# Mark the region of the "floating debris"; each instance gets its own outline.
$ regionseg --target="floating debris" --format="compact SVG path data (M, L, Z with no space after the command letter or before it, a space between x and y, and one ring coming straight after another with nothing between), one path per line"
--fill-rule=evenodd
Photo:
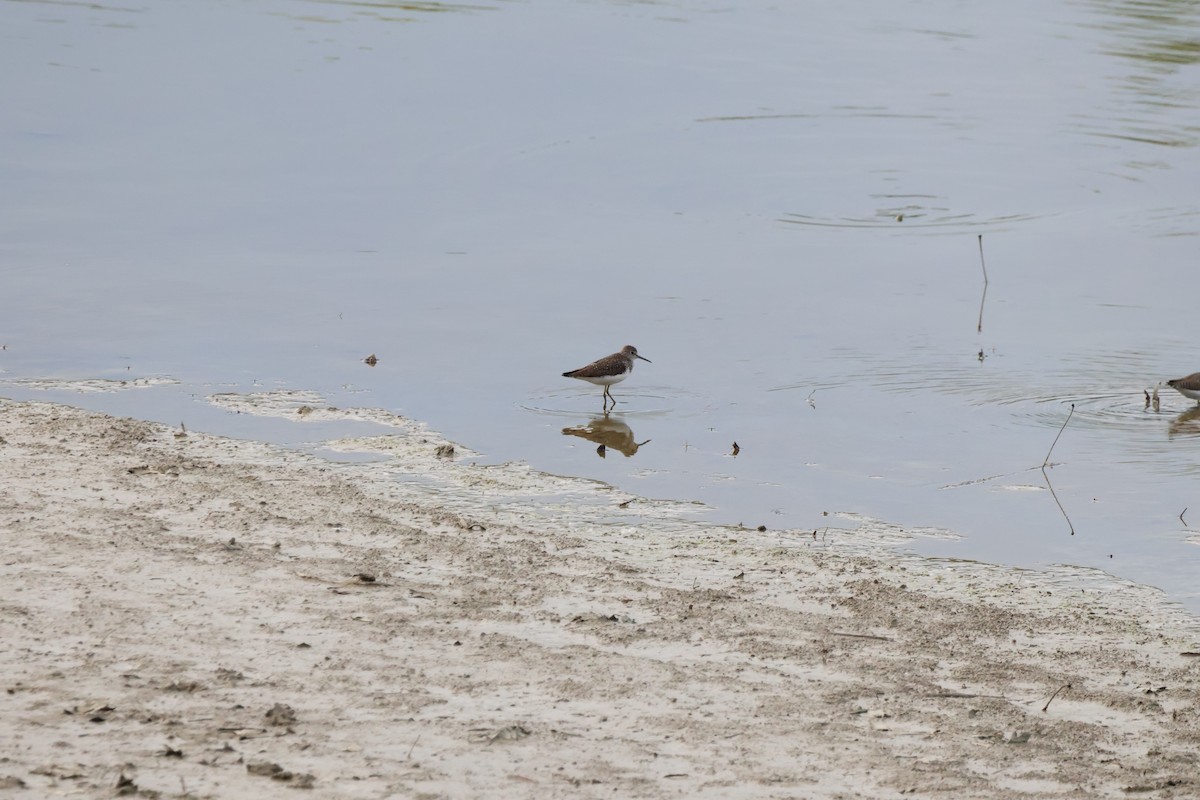
M736 457L739 453L741 448L735 440L732 445L732 456Z
M369 366L374 367L378 362L378 357L373 353L367 357L363 361Z

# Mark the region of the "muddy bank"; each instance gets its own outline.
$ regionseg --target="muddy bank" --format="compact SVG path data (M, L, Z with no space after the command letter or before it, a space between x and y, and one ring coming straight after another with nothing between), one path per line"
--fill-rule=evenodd
M889 554L878 546L899 532L869 520L849 529L785 533L704 526L690 519L687 504L649 502L589 482L539 475L520 465L472 466L470 453L410 421L363 411L392 432L329 443L331 451L371 455L369 462L337 464L258 443L235 441L50 404L0 402L0 639L0 796L241 798L283 794L286 787L313 797L946 797L1193 797L1200 793L1200 640L1193 618L1163 603L1157 592L1078 571L1016 572L985 565L950 565Z

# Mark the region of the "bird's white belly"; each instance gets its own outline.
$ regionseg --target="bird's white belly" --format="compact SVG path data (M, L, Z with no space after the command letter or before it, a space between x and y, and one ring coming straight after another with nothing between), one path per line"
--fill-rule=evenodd
M616 375L592 377L579 377L578 379L583 380L596 385L609 386L613 385L622 381L628 376L628 372Z

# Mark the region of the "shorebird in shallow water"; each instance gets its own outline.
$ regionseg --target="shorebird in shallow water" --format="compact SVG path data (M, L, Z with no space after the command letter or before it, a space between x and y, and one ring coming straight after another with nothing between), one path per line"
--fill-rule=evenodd
M615 408L616 402L610 392L611 386L624 380L632 371L635 358L651 362L638 354L637 349L631 345L626 345L621 351L595 361L581 368L563 373L563 376L583 380L593 384L603 386L603 406L607 411L609 400Z
M1200 371L1182 378L1167 380L1167 386L1175 389L1186 397L1200 402Z

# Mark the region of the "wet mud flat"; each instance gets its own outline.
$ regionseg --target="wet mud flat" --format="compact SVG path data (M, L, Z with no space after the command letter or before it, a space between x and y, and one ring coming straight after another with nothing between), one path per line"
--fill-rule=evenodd
M745 530L697 523L684 504L650 502L595 483L538 474L519 464L477 467L466 449L398 417L383 434L328 443L329 449L373 455L370 461L341 464L264 444L228 439L46 403L0 401L0 677L0 796L263 797L565 797L1195 797L1200 789L1200 635L1194 618L1162 602L1160 593L1093 574L1014 571L986 565L927 561L877 548L881 525L809 533Z

